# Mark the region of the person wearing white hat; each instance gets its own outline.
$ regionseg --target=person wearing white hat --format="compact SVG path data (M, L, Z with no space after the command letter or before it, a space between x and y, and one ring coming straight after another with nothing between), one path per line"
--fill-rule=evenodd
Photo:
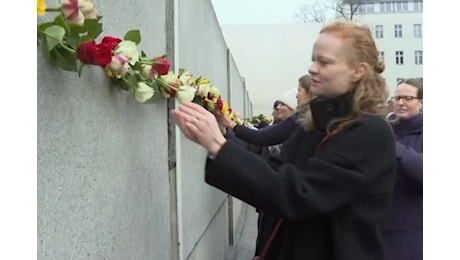
M298 88L294 88L284 92L278 99L280 102L277 108L277 115L279 120L282 121L286 119L291 116L294 112L297 106L297 98L296 96L298 92Z

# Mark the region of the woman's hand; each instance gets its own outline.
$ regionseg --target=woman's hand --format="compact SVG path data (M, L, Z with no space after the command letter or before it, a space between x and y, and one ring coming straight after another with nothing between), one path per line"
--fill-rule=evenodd
M209 151L212 155L216 155L226 141L225 137L222 134L215 117L212 113L208 111L201 106L194 103L190 102L180 105L179 109L172 110L171 113L174 117L178 125L187 138L199 144Z
M220 114L216 114L216 118L217 118L219 124L226 128L231 129L232 129L236 126L236 122L235 122L228 116L222 113L218 113Z

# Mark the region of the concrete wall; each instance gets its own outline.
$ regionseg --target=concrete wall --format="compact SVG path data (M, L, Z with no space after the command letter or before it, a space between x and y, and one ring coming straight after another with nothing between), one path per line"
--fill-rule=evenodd
M38 259L213 259L223 259L230 246L229 241L240 226L243 202L228 200L228 195L206 184L203 179L206 151L185 138L171 120L168 111L178 105L175 100L161 100L153 104L137 103L130 94L113 86L99 67L85 67L80 78L76 73L67 72L50 65L39 50L37 57L37 162L38 188L37 193ZM129 29L140 29L142 40L139 47L150 56L166 54L173 60L173 69L187 68L197 76L207 77L220 90L224 99L232 101L231 106L242 114L250 109L250 98L245 91L242 77L228 50L211 4L208 0L179 1L159 0L133 0L116 2L101 0L96 3L101 14L104 27L103 35L122 37ZM52 13L38 18L38 22L52 19L56 14Z
M228 208L228 203L226 194L208 185L203 181L204 163L207 153L204 149L188 140L178 130L177 135L178 158L177 162L179 199L178 205L179 219L179 229L180 259L222 259L229 244L229 226L233 225L233 210ZM243 95L241 77L231 57L227 52L227 47L210 1L196 0L179 1L178 10L178 53L177 51L179 67L193 71L196 78L200 76L210 79L212 84L219 89L223 99L228 100L235 111L243 111L244 107L238 94ZM235 203L236 212L240 212L241 204ZM225 243L220 239L214 238L225 238Z
M170 244L170 193L168 177L168 157L167 110L165 101L147 105L137 103L129 93L120 91L112 86L99 67L85 67L80 79L76 73L66 72L49 65L38 51L37 62L37 163L38 187L37 191L38 259L170 259L172 250ZM153 6L150 1L123 1L117 2L103 0L96 2L103 17L104 34L123 37L125 32L138 27L142 33L140 48L152 56L164 53L166 48L165 34L165 1L157 1ZM52 14L41 19L56 16ZM149 16L149 22L144 21Z

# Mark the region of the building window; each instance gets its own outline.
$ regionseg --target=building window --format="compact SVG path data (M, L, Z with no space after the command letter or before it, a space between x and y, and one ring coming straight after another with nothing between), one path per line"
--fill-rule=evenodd
M384 52L383 51L379 51L379 58L382 60L384 60Z
M375 37L378 38L383 38L383 25L376 25L375 28Z
M404 63L403 51L396 51L396 64L399 65L403 65Z
M423 10L423 2L421 1L416 1L412 4L414 4L414 11L417 11L422 12Z
M412 25L414 26L414 38L422 38L422 28L421 24L416 24Z
M366 6L366 12L369 13L373 13L375 12L374 7L374 3L367 3Z
M362 13L372 13L376 12L374 10L374 3L364 3L359 5L359 12Z
M408 2L396 2L394 3L395 11L398 12L403 12L408 11Z
M423 63L423 51L419 50L420 51L415 51L415 64L420 65L424 64Z
M402 25L398 24L394 26L395 32L395 38L402 38Z
M383 2L385 3L380 3L380 11L383 12L393 12L393 2Z

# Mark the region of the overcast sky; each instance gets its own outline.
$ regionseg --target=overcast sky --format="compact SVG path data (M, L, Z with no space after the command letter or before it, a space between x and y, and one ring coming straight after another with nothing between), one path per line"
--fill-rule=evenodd
M294 18L295 15L299 10L302 4L317 1L315 0L211 0L220 24L222 25L259 24L299 23L297 22L302 22Z

